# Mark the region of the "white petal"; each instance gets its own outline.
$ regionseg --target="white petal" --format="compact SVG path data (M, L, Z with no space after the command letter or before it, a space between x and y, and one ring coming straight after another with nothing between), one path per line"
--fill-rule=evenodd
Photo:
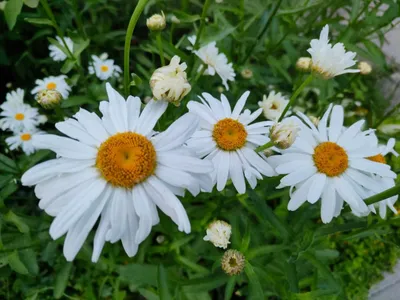
M350 160L350 162L351 167L362 171L374 173L378 175L386 177L395 178L397 177L396 173L390 170L390 168L388 165L368 160L369 159L354 159Z
M307 179L316 173L317 173L317 170L315 166L308 166L306 167L305 167L300 170L298 170L287 175L281 179L281 185L286 186L292 186L297 184Z
M189 112L194 113L205 121L211 124L215 124L217 121L217 119L213 115L210 109L206 109L208 108L203 104L193 101L189 101L187 105L187 107L189 110Z
M109 107L108 105L109 116L117 131L118 132L125 132L128 130L127 121L127 116L126 103L123 97L114 89L113 89L109 83L106 83L106 88L109 100Z
M127 216L126 214L128 202L131 201L131 197L130 192L128 192L123 188L117 188L113 188L113 193L110 198L110 224L111 226L109 236L110 243L114 243L120 239L124 233L126 228Z
M228 100L224 94L221 94L221 100L224 112L224 114L226 118L230 118L231 116L231 108L230 104Z
M132 198L135 211L139 218L138 230L137 230L135 238L135 243L138 244L145 240L150 233L153 224L152 217L153 212L151 208L151 201L148 197L142 185L138 183L132 190Z
M290 200L288 204L288 210L293 211L297 210L307 199L307 195L310 187L313 181L313 177L309 177L305 182L301 184L291 196Z
M137 253L138 249L138 245L135 241L136 236L138 229L139 224L137 215L136 215L133 203L132 201L128 201L127 204L126 210L127 220L127 227L124 234L121 239L125 251L129 257L132 257Z
M208 161L203 160L193 157L180 155L171 150L170 152L166 152L157 154L157 162L165 166L193 173L211 173L214 169L212 163Z
M101 215L101 217L94 239L93 245L92 262L97 262L105 243L105 237L110 225L109 222L109 212L110 204L111 203L107 202Z
M323 192L327 177L326 175L321 173L318 173L313 176L313 181L310 187L307 197L308 202L312 203L312 204L316 202L320 197L322 193Z
M341 133L342 127L343 127L344 115L343 107L340 105L335 105L332 110L331 119L330 117L329 137L329 141L334 142L336 142Z
M220 151L218 155L215 157L217 172L217 189L218 191L222 191L225 187L229 176L229 165L230 159L229 152L221 151Z
M244 178L243 170L242 169L242 164L240 160L236 151L231 151L230 154L230 171L229 171L232 182L239 194L244 194L246 190L246 186Z
M266 176L274 176L275 172L270 165L257 154L254 150L250 149L245 146L239 150L251 165L261 173Z
M329 223L332 219L334 215L335 211L336 203L336 193L333 187L329 184L327 184L323 192L321 203L321 218L323 223Z
M141 103L142 105L140 98L138 97L129 96L127 100L128 120L128 130L131 131L135 131L136 125L138 121L140 113Z
M251 92L248 91L244 92L237 102L235 106L231 115L231 118L234 119L238 119L240 114L242 111L246 103L248 97L250 93Z
M168 103L165 101L157 101L151 100L145 107L142 112L136 126L136 131L141 134L145 136L149 135L152 131L154 127L158 120L165 111L167 109Z

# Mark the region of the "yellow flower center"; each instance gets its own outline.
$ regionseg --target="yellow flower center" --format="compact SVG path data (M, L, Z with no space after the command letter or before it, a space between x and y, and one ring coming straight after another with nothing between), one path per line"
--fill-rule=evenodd
M375 162L382 163L386 164L386 160L384 156L381 154L379 154L374 156L368 157L366 158L368 159Z
M153 174L156 166L156 152L151 142L145 137L139 134L128 132L123 133L118 133L112 136L100 145L96 160L96 166L100 171L102 175L107 181L113 185L128 188L132 188L134 185L143 181L148 177Z
M109 69L109 67L105 65L102 65L100 68L102 72L107 72Z
M31 134L27 133L23 134L20 136L20 137L22 141L29 141L31 138Z
M223 150L232 151L240 148L244 146L246 142L247 135L247 131L246 131L244 126L239 122L235 120L229 118L225 118L217 122L214 127L212 136L217 144L217 146Z
M49 82L46 86L47 89L50 90L56 89L57 86L56 83L52 82Z
M340 146L335 143L331 142L323 142L317 146L314 150L313 158L315 165L320 173L323 173L330 177L334 177L339 175L343 173L348 167L348 156L345 150Z
M15 115L15 119L19 121L25 120L24 119L25 117L23 113L18 113Z

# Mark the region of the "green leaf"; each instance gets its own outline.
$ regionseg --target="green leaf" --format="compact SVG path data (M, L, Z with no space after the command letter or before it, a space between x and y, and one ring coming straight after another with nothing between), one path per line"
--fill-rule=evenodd
M253 268L251 264L247 261L246 262L245 269L244 269L246 274L248 278L249 286L249 294L248 299L253 300L251 299L257 300L261 299L265 299L264 292L258 277Z
M71 71L73 68L76 62L76 60L72 60L68 58L63 65L61 69L60 68L61 73L65 74Z
M226 275L222 273L218 273L220 274L215 274L205 277L189 280L185 283L182 286L183 290L188 293L196 293L209 291L217 288L223 285L227 282L228 278L227 275Z
M76 106L80 106L91 102L91 99L87 96L73 96L66 99L61 102L61 108L66 108Z
M0 191L0 202L3 201L12 194L17 191L18 187L18 185L13 181L10 183L5 187L1 190Z
M17 166L15 162L11 159L4 155L0 153L0 170L4 171L8 173L18 173Z
M120 275L121 280L133 284L138 285L142 285L147 284L156 287L158 283L157 280L158 269L156 265L136 264L128 264L130 265L120 266L117 270Z
M133 73L131 73L131 80L132 80L130 84L130 86L140 86L142 84L142 80L137 74Z
M179 19L180 23L192 23L201 19L200 15L190 15L182 11L179 11L175 10L171 13L173 13L173 15Z
M47 38L50 43L54 45L58 48L68 57L70 57L68 50L64 46L64 44L59 42L56 39L49 37Z
M167 273L163 265L159 265L158 270L158 290L159 296L161 300L167 300L172 299L168 288Z
M16 250L9 254L8 257L8 262L11 269L20 274L26 275L30 273L29 272L28 270L20 259L18 252Z
M4 220L9 223L11 223L16 226L21 233L28 233L29 231L29 226L18 216L12 211L11 210L4 216Z
M17 18L21 11L23 5L23 1L21 0L8 0L4 9L5 18L8 26L10 30L12 30L16 24Z
M356 19L356 18L358 15L360 8L361 1L359 0L354 0L352 1L352 5L351 14L350 23L353 23Z
M321 0L323 1L317 1L311 4L306 6L300 5L296 5L296 8L292 9L279 10L276 15L278 16L285 15L296 14L301 12L306 11L310 9L320 5L320 4L325 3L325 0Z
M12 179L13 181L14 176L12 175L0 175L0 189L7 185Z
M53 25L52 21L46 18L25 18L24 20L29 23L33 24L42 25L46 25L53 26Z
M81 53L89 46L90 42L90 40L88 39L86 40L82 40L77 43L74 43L73 53L75 58L78 58Z
M61 298L62 297L67 286L72 266L72 263L68 262L63 265L63 266L57 273L54 287L53 296L57 299Z
M276 252L280 252L287 249L289 247L285 245L264 245L266 246L255 247L257 248L252 248L246 255L246 257L250 260L255 257L265 255Z
M19 255L21 260L22 261L29 272L29 273L33 275L37 275L39 272L39 267L37 262L36 253L33 249L29 248L31 249L26 249L19 251Z
M24 4L29 7L32 8L36 8L38 6L39 2L39 0L23 0Z
M230 277L225 288L224 296L224 300L230 300L233 294L236 283L236 276L231 276L233 277Z

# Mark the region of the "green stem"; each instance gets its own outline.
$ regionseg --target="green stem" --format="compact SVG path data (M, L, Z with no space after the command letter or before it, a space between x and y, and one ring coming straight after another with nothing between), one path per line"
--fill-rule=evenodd
M276 14L282 2L282 0L279 0L277 4L275 5L274 9L271 14L267 22L262 30L258 35L255 41L252 45L250 49L245 57L245 59L240 63L242 64L246 63L248 59L249 59L251 55L261 38L265 33L269 27L271 23L273 18Z
M162 39L161 35L161 31L157 31L159 32L156 32L156 39L159 50L159 53L162 67L163 66L165 66L165 61L163 49Z
M129 96L130 76L130 63L129 59L130 55L130 49L132 36L137 22L144 8L148 1L149 0L139 0L138 4L137 4L129 22L126 34L124 50L124 90L125 96Z
M274 143L271 141L270 141L265 144L256 148L254 151L256 152L260 152L266 149L274 146Z
M286 106L279 119L278 118L278 122L282 121L282 120L291 106L293 106L294 103L297 97L306 86L312 81L313 77L313 76L311 73L306 79L296 90L291 97L288 104Z
M286 261L284 263L285 274L286 272L288 282L289 284L289 288L292 293L297 293L299 292L299 288L298 283L296 266L294 262L290 262Z
M368 205L370 205L379 202L383 200L391 197L400 194L400 184L397 185L382 192L368 198L364 199L364 202Z
M387 113L378 121L376 123L374 126L374 128L376 128L380 125L389 117L400 108L400 103L396 105ZM399 87L400 86L400 82L399 84L397 84L390 97L388 97L392 100L393 100L393 96Z
M201 21L200 26L198 32L196 36L196 40L193 49L195 50L198 48L200 41L201 36L205 26L205 21L207 14L208 9L211 3L211 0L206 0L203 6L202 14L201 17Z
M76 18L76 23L78 27L78 29L81 35L83 35L84 39L87 39L87 37L83 24L80 11L79 10L78 0L73 0L72 3L73 8Z

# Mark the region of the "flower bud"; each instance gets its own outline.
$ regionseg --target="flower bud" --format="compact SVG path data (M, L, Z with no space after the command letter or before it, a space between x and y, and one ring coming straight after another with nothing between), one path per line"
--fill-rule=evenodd
M296 68L301 71L308 72L306 71L310 71L311 67L311 62L312 62L311 58L307 57L302 57L298 59L296 63Z
M50 109L54 108L60 104L62 100L63 99L61 94L56 90L49 90L45 89L47 90L42 90L36 95L36 99L37 101L42 107L46 109Z
M166 26L166 20L165 16L163 12L162 11L160 16L160 14L155 14L148 18L146 22L147 27L152 31L159 31L163 30Z
M244 255L240 252L239 251L230 249L226 251L222 257L221 262L221 266L224 272L229 275L231 276L240 274L243 270L245 265L245 259Z
M249 79L253 77L253 73L251 69L243 69L241 72L241 76L245 79Z
M150 86L152 90L153 96L155 100L164 100L172 103L177 106L179 106L181 100L189 93L191 89L191 85L187 82L187 75L185 71L187 67L186 63L179 64L180 60L179 56L174 56L171 60L170 64L166 66L156 69L152 75L150 79Z
M358 69L360 70L360 74L365 75L367 75L371 73L372 69L371 65L368 62L362 61L358 63Z
M294 122L291 120L286 119L282 122L274 124L271 128L270 135L271 140L275 145L276 146L281 149L286 149L290 147L294 142L297 136L300 129L298 125Z
M208 227L206 231L207 235L203 238L205 241L209 241L214 244L215 247L226 249L228 244L230 243L231 229L231 225L224 221L218 220L216 220L208 225Z

